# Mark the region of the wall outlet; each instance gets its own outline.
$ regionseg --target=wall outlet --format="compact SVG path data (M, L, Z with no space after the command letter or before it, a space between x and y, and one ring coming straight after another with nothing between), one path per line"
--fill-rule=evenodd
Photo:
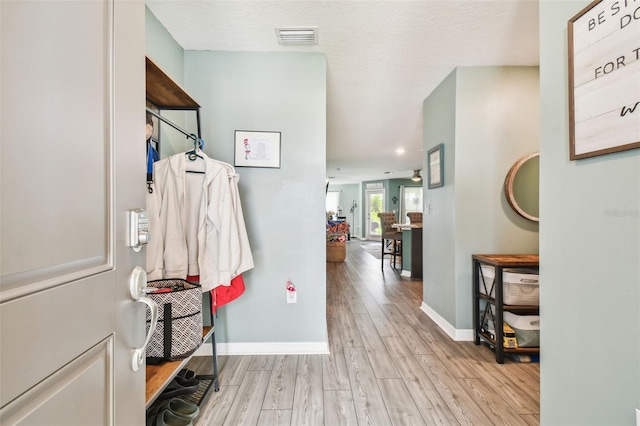
M286 285L287 295L287 303L297 303L297 290L295 286L291 281L287 281Z

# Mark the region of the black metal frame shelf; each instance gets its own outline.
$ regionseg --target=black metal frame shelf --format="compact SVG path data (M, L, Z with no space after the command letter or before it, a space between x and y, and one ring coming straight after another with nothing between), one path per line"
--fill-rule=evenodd
M504 311L525 314L539 314L539 306L531 305L507 305L503 303L503 268L539 268L539 255L497 255L473 254L472 259L473 308L474 343L479 346L483 340L493 346L498 364L504 363L504 353L539 354L539 348L505 348L503 343L504 335L502 325L504 321L503 316ZM491 288L487 288L481 269L482 264L493 266L495 270L495 277ZM492 314L495 338L482 329L488 314ZM481 312L481 301L485 302L484 308ZM482 282L485 295L480 292ZM493 293L495 297L487 296Z

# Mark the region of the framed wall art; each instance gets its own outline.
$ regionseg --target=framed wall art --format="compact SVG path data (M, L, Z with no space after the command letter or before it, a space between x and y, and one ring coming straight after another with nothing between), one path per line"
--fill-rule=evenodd
M427 156L428 176L428 188L430 189L444 186L444 144L439 144L428 151Z
M245 167L276 168L280 168L281 150L281 132L261 131L253 131L235 130L234 166Z
M640 147L640 11L637 1L595 0L568 21L570 144L570 159L574 160L636 148Z

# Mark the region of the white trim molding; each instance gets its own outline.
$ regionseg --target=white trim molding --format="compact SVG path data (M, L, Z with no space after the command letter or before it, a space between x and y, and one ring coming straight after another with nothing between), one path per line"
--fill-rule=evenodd
M217 355L268 355L283 354L287 355L300 354L330 354L328 342L257 342L255 343L217 343L216 347ZM212 345L207 341L197 350L194 356L212 356Z
M473 329L457 329L447 321L433 309L427 305L423 301L420 308L427 316L428 316L448 335L455 341L474 341Z

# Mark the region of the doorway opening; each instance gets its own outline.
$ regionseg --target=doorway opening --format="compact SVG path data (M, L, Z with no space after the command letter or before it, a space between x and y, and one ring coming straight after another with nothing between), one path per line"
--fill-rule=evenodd
M378 213L382 213L385 199L385 189L376 189L374 190L366 190L366 196L365 200L366 204L365 208L366 216L366 240L381 240L382 233L382 229Z

